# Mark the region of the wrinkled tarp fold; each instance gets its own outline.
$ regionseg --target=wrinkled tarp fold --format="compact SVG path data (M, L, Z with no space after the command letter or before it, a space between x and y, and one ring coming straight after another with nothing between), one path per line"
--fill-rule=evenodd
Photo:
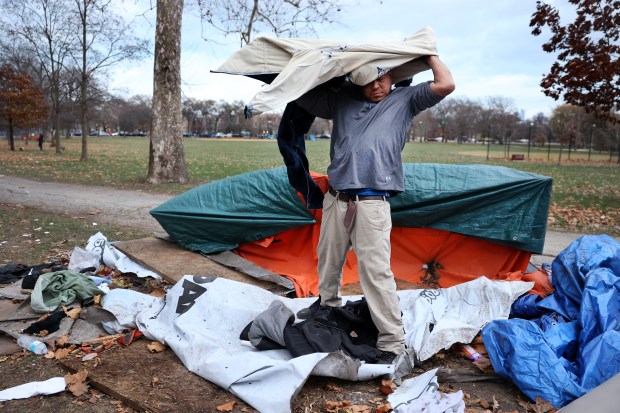
M552 285L557 291L537 303L537 308L547 308L549 312L544 320L511 319L494 321L485 327L482 334L486 349L497 373L509 378L529 397L534 401L539 395L556 407L560 407L588 392L620 372L620 243L607 235L595 236L589 235L577 239L552 262Z
M430 227L479 238L535 253L542 253L551 191L552 178L503 167L483 165L404 164L405 191L390 200L394 227ZM176 242L189 249L210 253L233 249L241 244L256 241L290 229L314 223L315 219L289 184L285 167L243 174L199 186L184 193L151 210L151 214ZM315 174L318 182L322 176ZM326 181L322 189L327 190Z
M392 365L370 364L346 357L343 353L315 353L293 358L287 350L257 351L249 342L243 343L238 337L244 328L275 301L282 301L294 314L313 303L315 299L292 299L276 295L255 286L224 279L186 275L170 289L165 296L137 315L135 324L147 337L164 343L170 347L189 370L236 395L261 412L278 413L290 413L291 400L311 374L350 380L367 380L385 375L409 374L413 363ZM402 290L397 292L400 300L407 343L416 353L430 352L449 347L456 342L469 342L479 331L480 327L493 319L507 317L514 300L532 287L533 283L500 281L492 281L482 278L449 289L433 290ZM361 296L347 296L342 301L359 300ZM414 316L414 311L420 311L425 316ZM428 331L431 324L436 325L432 332Z
M428 25L401 41L381 42L373 42L353 44L342 41L307 39L260 37L236 52L218 68L211 72L243 75L270 82L249 102L248 107L255 114L278 108L296 99L311 89L336 77L347 76L353 84L364 85L374 80L388 70L392 70L394 83L411 78L414 74L430 69L419 57L430 55L437 55L435 34Z

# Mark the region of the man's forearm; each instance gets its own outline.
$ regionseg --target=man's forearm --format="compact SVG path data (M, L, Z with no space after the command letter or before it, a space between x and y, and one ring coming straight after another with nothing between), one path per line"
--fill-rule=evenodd
M436 56L427 56L426 62L430 67L434 76L434 81L430 85L431 90L436 94L440 96L447 96L455 90L455 84L451 73L447 66Z

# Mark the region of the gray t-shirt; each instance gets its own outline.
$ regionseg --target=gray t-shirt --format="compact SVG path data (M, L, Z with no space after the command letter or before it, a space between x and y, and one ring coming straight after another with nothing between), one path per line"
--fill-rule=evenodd
M404 182L401 155L413 117L422 111L439 103L444 98L432 92L428 81L411 87L394 88L387 97L377 104L366 101L362 95L360 87L344 87L337 91L321 88L314 89L296 100L297 104L315 116L327 119L334 119L330 146L330 165L327 170L331 186L337 190L369 188L374 190L404 192Z

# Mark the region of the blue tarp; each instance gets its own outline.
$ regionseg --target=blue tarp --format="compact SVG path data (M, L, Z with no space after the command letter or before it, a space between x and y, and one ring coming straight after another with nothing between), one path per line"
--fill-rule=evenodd
M509 378L533 401L539 396L548 401L555 407L561 407L588 392L620 372L620 243L607 235L594 236L588 235L575 240L571 245L556 257L552 264L552 283L555 293L535 303L536 308L543 311L542 317L530 320L515 318L490 322L482 331L484 343L496 373Z

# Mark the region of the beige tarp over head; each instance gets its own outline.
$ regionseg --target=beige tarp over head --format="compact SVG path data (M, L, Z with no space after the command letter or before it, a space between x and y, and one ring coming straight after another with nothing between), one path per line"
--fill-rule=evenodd
M393 81L397 83L430 68L418 57L437 54L435 35L431 27L427 26L402 41L376 42L353 44L337 41L305 39L260 37L236 52L218 68L212 72L244 75L248 76L277 75L273 81L256 94L247 106L251 115L275 109L299 97L316 86L336 77L347 76L347 80L358 85L364 85L374 80L389 70L393 73Z

